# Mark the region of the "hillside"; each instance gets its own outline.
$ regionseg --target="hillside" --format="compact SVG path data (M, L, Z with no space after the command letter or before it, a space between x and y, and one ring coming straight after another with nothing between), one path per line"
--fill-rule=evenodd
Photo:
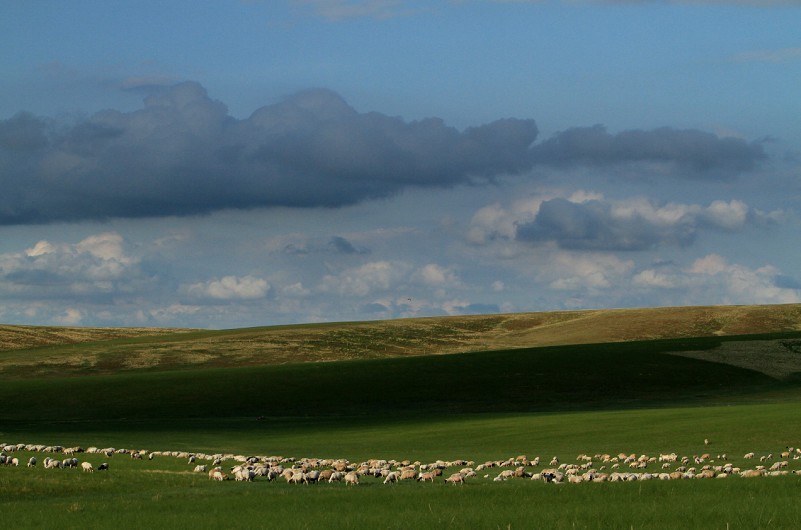
M188 331L183 329L159 328L126 328L116 327L102 328L7 325L6 325L0 324L0 352L10 350L27 349L45 346L75 344L96 341L102 341L123 338L171 334Z
M429 355L576 344L603 343L690 337L718 337L785 332L801 330L801 304L760 306L724 306L597 310L423 318L383 321L282 326L214 331L126 328L69 328L0 326L0 376L23 376L101 374L129 370L154 370L196 367L217 367L279 364ZM780 372L785 375L798 370L792 348L767 344L763 349L772 351L789 365ZM752 368L737 352L735 365Z

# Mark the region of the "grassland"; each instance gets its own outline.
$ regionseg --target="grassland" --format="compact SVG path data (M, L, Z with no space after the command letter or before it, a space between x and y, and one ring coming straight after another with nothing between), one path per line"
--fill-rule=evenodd
M800 317L798 306L745 306L485 316L214 331L172 330L104 336L102 330L87 330L82 339L53 344L53 330L42 331L47 338L0 352L0 442L11 442L351 459L496 460L523 454L574 462L577 454L727 453L735 465L754 467L741 456L752 450L761 456L801 445ZM497 483L480 475L462 487L413 483L385 486L376 478L349 489L342 484L295 486L281 483L218 483L193 473L186 461L166 457L142 462L115 455L108 473L0 467L0 514L16 528L200 527L303 528L315 527L452 528L801 528L801 477L562 485L520 480ZM790 460L790 470L801 470L801 461ZM130 361L151 354L155 362ZM99 455L82 456L99 464Z
M625 309L426 318L385 321L300 325L227 330L192 330L33 328L0 325L0 376L29 377L56 375L87 375L136 370L182 370L190 366L205 368L372 359L500 350L550 346L670 339L686 337L720 337L781 332L801 331L801 305L735 306Z

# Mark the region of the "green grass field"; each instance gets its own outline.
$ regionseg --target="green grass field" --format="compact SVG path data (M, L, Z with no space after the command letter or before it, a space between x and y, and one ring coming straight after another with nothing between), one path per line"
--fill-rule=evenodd
M799 332L727 337L715 336L510 349L443 355L411 355L314 363L304 362L212 366L189 363L105 371L7 370L0 375L0 443L30 443L293 457L346 458L353 462L376 458L427 462L462 459L482 462L524 455L575 463L577 454L632 454L727 455L730 462L745 469L760 463L742 458L746 452L775 456L765 464L774 463L788 446L801 447L801 379L791 370ZM462 486L409 482L388 486L369 476L350 489L343 484L294 485L257 479L252 483L210 481L206 474L193 474L187 460L159 455L152 461L131 460L128 456L79 455L80 459L111 464L108 472L83 473L75 469L25 468L29 452L12 453L23 461L20 467L0 466L0 528L190 527L195 528L442 528L801 528L801 476L612 483L552 484L522 479L493 482L500 469L485 469ZM762 352L766 344L784 344L785 377L771 377ZM45 357L76 347L48 345L24 351L28 359L40 352ZM169 335L177 352L184 336L187 350L196 348L197 333ZM147 337L109 339L109 352L120 344L148 343ZM801 460L789 459L788 470L801 472ZM102 352L102 340L91 347ZM736 345L736 358L726 352ZM20 355L19 349L1 355Z

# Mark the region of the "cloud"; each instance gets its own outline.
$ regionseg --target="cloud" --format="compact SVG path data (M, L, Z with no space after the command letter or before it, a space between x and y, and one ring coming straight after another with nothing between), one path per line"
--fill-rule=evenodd
M427 264L417 271L416 276L419 282L427 286L439 288L457 286L461 283L458 276L452 268L445 267L435 264Z
M266 280L249 275L244 277L230 276L226 276L219 279L195 283L186 287L186 292L191 296L197 298L205 298L217 300L248 300L264 298L270 289L270 286Z
M638 130L627 130L614 135L607 132L604 126L596 125L591 127L575 127L559 133L533 147L532 154L536 163L561 166L570 165L583 165L598 166L640 162L672 164L693 176L716 175L720 172L737 173L752 169L766 156L760 143L749 143L739 138L728 137L720 138L714 134L697 130L680 130L664 127L648 131Z
M329 240L328 247L331 250L336 253L343 254L365 254L369 253L369 250L364 248L354 246L348 239L340 236L334 236Z
M642 270L633 276L632 282L637 288L654 289L663 291L672 290L685 293L684 304L698 304L713 300L720 304L753 304L796 303L801 302L801 290L796 280L781 273L779 269L771 265L753 268L730 262L722 256L715 254L709 254L693 261L689 266L683 267L670 263Z
M527 171L532 167L528 149L538 134L533 119L505 119L460 131L435 118L409 122L375 112L358 113L334 92L322 89L305 91L255 111L250 117L241 120L230 117L224 103L211 99L199 83L185 82L144 98L144 108L131 112L105 110L77 124L62 124L23 113L0 122L0 224L26 224L68 221L201 214L218 210L263 207L338 207L372 199L389 197L409 187L449 187Z
M467 233L467 240L474 244L486 244L495 239L533 243L555 242L560 248L578 250L631 251L652 249L661 246L687 246L693 243L700 230L713 230L725 232L738 232L749 226L767 226L780 216L777 212L765 213L752 209L742 201L736 200L727 201L715 200L707 206L677 203L656 204L644 198L611 201L599 194L579 191L567 197L535 198L517 202L508 209L497 203L480 209L473 217Z
M71 296L86 298L132 292L143 285L150 283L151 279L142 272L139 259L126 251L124 239L117 233L110 232L90 236L75 244L55 243L43 240L23 252L0 254L0 291L9 296L22 297L39 296L47 299Z
M58 316L54 318L55 322L59 325L66 326L74 326L80 324L83 318L81 311L75 308L67 308L63 314Z
M397 284L406 279L411 269L409 264L384 260L366 263L357 267L348 268L337 274L330 274L324 276L319 287L320 292L362 297L379 292L387 292L392 290Z
M614 255L598 253L563 252L555 252L550 258L548 266L539 273L542 279L548 281L548 286L552 289L562 291L587 291L594 292L606 290L620 285L634 267L634 262L630 260L623 260Z

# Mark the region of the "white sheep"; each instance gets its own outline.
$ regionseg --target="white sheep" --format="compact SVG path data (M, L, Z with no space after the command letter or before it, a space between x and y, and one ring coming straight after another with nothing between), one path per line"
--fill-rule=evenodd
M464 476L460 473L454 473L449 477L445 479L446 484L447 483L456 484L464 484L465 480Z
M85 461L81 463L81 467L83 472L90 472L90 473L94 471L94 469L91 463Z

